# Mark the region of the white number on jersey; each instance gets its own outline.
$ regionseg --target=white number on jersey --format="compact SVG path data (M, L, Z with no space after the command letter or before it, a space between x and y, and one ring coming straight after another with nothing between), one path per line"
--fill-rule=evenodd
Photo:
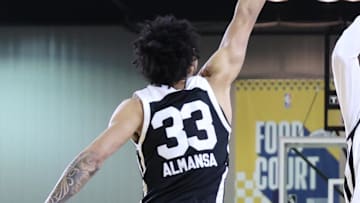
M157 150L159 155L166 159L171 159L182 156L184 155L189 147L190 146L196 150L200 151L205 150L210 150L214 148L217 142L217 138L216 136L215 129L212 123L213 121L211 115L210 110L207 104L200 100L184 104L180 111L174 107L168 107L159 111L155 113L151 122L152 128L157 129L163 127L163 121L169 118L173 118L173 125L165 128L165 131L167 138L176 138L178 144L177 146L169 147L165 144L158 146ZM191 114L196 111L200 111L202 115L202 119L196 121L195 123L198 130L206 130L207 139L200 139L195 135L189 135L185 132L184 127L183 120L191 118Z

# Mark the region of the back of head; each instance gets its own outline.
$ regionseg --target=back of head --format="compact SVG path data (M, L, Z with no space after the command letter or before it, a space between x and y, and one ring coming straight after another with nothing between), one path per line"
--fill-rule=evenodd
M162 17L157 17L155 20L146 22L138 38L134 43L135 53L136 57L134 62L141 70L144 76L148 79L151 84L162 85L160 84L170 85L170 86L179 81L186 78L188 74L188 70L195 58L198 58L198 35L195 30L187 20L179 20L172 16L164 16Z

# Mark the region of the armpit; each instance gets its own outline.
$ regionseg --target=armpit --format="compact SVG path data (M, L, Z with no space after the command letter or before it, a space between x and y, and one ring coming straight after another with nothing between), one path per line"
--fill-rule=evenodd
M137 144L138 144L139 139L140 137L138 132L135 132L132 137L133 142Z

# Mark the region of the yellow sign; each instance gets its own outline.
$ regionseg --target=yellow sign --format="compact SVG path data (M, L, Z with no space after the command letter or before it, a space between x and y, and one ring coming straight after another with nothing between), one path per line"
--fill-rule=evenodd
M277 192L278 186L278 161L277 157L278 143L279 136L294 136L298 137L311 136L311 133L322 131L324 124L324 82L321 80L241 80L236 82L235 87L235 122L233 126L236 145L236 203L245 203L252 202L257 203L278 202ZM289 194L293 194L295 202L305 202L308 200L320 199L327 196L326 190L319 190L319 186L327 187L326 183L321 180L316 174L315 170L310 167L302 158L290 153L288 163L288 180L287 187ZM304 153L308 160L321 169L327 170L323 163L335 165L327 175L337 177L339 172L337 159L338 153L331 153L325 149L320 150L300 149L301 152ZM308 194L304 196L304 192Z

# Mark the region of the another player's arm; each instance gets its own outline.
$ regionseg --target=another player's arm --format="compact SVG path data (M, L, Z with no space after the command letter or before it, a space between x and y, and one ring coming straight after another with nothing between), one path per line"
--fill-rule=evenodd
M356 203L360 201L360 187L356 184L355 185L355 186L353 194L351 201L351 202ZM358 174L360 173L360 167L356 166L354 167L357 167L353 170L355 170L355 174ZM356 178L355 183L358 183L359 183L360 179L360 177L357 175L354 177ZM356 151L357 150L359 149L355 147Z
M360 79L360 69L359 62L358 58L360 53L360 42L359 38L360 34L360 16L355 19L355 20L343 33L337 42L332 55L332 66L335 84L340 105L345 125L346 130L349 132L353 127L356 123L359 118L360 114Z
M103 164L106 159L116 151L125 143L129 140L138 129L142 122L142 110L140 101L137 99L129 99L120 104L114 113L108 128L96 139L75 158L65 170L55 187L46 200L45 203L62 203L66 201L71 197L80 191L80 190Z

